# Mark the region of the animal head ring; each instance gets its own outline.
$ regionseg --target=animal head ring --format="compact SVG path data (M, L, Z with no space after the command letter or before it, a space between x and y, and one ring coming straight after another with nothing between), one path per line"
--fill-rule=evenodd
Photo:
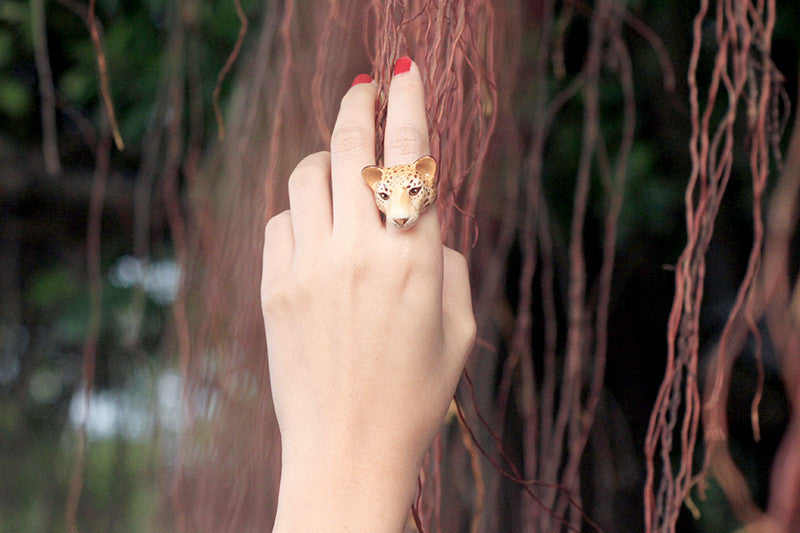
M431 156L423 156L413 163L393 166L385 168L373 165L365 167L362 171L362 176L369 187L373 190L376 204L379 209L385 216L387 221L400 229L406 230L412 227L418 221L419 217L433 206L437 197L437 189L436 160Z

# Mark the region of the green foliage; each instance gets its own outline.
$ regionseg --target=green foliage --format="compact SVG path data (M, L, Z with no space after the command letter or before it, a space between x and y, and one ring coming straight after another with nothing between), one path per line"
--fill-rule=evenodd
M77 296L79 288L78 280L73 272L66 266L60 265L39 273L32 279L26 300L39 311L45 313L51 312L70 301Z
M61 77L59 81L59 89L65 97L75 104L81 106L85 105L94 97L96 97L96 80L84 70L78 69L73 69L65 72Z
M233 3L229 1L202 2L197 5L196 22L186 31L179 58L169 57L176 4L155 0L141 2L114 0L97 4L97 19L100 27L111 95L128 155L137 152L143 134L150 124L165 90L165 78L175 73L183 77L187 92L198 90L203 100L204 118L209 125L212 121L211 98L218 74L233 47L240 25ZM99 127L105 104L101 99L97 54L83 19L63 4L45 1L47 34L53 82L59 99ZM13 127L37 135L40 121L35 103L37 78L31 34L29 2L5 0L0 5L0 22L5 22L8 27L0 27L0 116L15 120ZM242 3L250 21L257 21L262 4L253 0ZM189 87L189 72L196 67L201 73L200 86ZM62 115L58 125L62 136L75 129L64 127ZM0 131L13 126L0 120ZM228 92L228 83L223 89L223 104ZM207 128L207 136L215 133L213 128Z
M16 121L23 119L32 115L33 105L33 96L30 85L23 79L11 74L22 64L26 62L32 63L32 52L33 48L30 34L28 2L24 2L12 0L4 0L0 5L0 119L7 118ZM0 120L0 128L2 128L2 120Z
M88 321L88 296L85 285L67 266L60 265L34 274L26 296L26 301L31 307L31 312L43 318L51 345L57 350L63 347L71 347L76 350L80 347L85 334Z
M624 201L622 206L618 236L619 245L625 249L643 238L656 239L667 239L683 228L683 221L678 210L682 203L682 192L665 174L659 174L657 148L644 142L634 144L630 155Z
M15 0L5 0L0 6L0 21L13 24L22 24L28 20L28 2Z
M3 113L13 118L21 118L31 109L31 96L25 85L18 81L13 79L0 79L0 113Z
M0 69L6 68L10 63L13 57L14 57L12 48L13 40L13 36L10 31L4 28L0 28Z

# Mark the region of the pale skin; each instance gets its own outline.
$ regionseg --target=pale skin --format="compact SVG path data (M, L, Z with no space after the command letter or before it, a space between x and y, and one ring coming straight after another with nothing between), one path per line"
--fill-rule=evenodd
M421 463L445 415L476 334L466 262L460 254L444 246L435 208L422 215L414 228L404 231L382 222L371 191L360 176L363 167L375 164L374 104L377 90L374 82L356 84L344 95L333 132L330 151L312 154L299 163L289 178L290 210L271 219L266 227L261 296L266 330L272 391L282 442L282 464L275 532L343 531L402 532L415 492ZM409 71L395 75L391 82L384 140L384 165L406 164L430 153L421 77L417 65L412 63Z

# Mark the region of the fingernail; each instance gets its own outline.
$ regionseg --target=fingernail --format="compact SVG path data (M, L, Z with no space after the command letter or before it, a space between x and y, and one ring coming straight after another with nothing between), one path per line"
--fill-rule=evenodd
M358 74L354 79L352 83L351 87L356 85L358 84L367 83L371 83L373 80L371 76L367 74Z
M411 59L407 56L402 56L404 57L399 58L395 64L394 71L394 76L408 72L410 70L412 63Z

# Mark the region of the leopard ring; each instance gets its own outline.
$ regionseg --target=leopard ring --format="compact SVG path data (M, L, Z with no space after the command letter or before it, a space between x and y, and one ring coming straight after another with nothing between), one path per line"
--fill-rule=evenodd
M437 187L436 160L431 156L423 156L413 163L386 167L372 165L365 167L362 171L362 176L369 187L373 190L376 204L378 208L385 216L387 221L400 229L406 230L412 227L418 221L419 217L433 206L437 197Z

